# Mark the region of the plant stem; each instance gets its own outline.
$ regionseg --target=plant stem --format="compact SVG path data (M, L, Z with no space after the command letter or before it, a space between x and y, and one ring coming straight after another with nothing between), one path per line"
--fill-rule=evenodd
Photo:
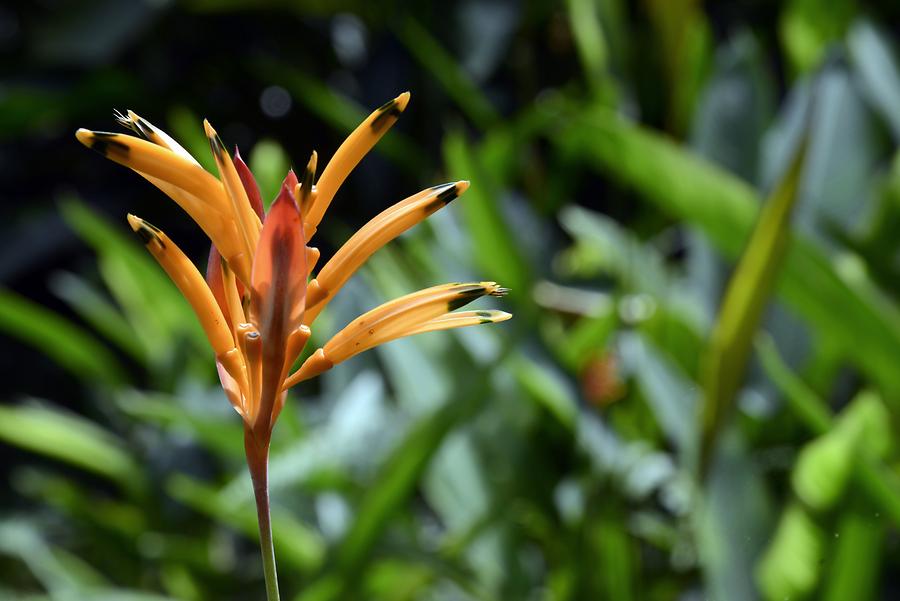
M275 557L270 515L270 509L268 489L268 441L261 445L250 429L245 428L245 448L248 465L253 485L257 510L261 551L268 601L280 601L277 578Z

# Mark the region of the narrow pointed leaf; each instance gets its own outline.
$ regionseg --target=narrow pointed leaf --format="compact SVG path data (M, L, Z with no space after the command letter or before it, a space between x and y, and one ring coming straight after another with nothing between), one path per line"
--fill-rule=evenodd
M782 180L762 209L747 246L731 278L707 349L702 382L704 390L702 436L702 456L707 457L719 429L743 382L743 377L751 354L754 337L779 275L788 246L792 211L797 198L805 151L804 141Z

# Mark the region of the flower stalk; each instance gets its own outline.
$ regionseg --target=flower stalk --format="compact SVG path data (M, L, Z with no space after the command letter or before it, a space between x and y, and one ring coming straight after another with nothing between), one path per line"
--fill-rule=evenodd
M260 545L267 597L267 601L280 601L273 536L271 524L271 515L268 486L268 464L269 444L258 441L250 428L245 426L244 433L245 450L248 467L251 477L257 511Z

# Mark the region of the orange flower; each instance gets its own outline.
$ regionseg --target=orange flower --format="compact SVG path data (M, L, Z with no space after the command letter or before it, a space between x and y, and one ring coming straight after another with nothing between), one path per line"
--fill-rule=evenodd
M279 598L270 520L267 479L268 452L272 429L282 408L288 388L374 346L411 334L503 321L512 316L501 311L455 311L483 295L501 296L507 291L493 282L447 284L426 289L384 304L357 318L311 355L293 375L288 372L309 339L314 320L345 283L376 250L465 192L469 184L463 181L432 187L413 195L380 213L351 237L311 280L320 251L308 245L341 183L404 111L409 99L408 91L375 110L340 146L314 185L318 156L313 152L300 180L290 170L269 212L265 214L256 181L237 151L232 159L208 121L203 123L218 170L218 178L204 170L193 157L172 138L132 111L115 116L138 136L80 130L75 135L86 146L140 174L179 204L208 235L212 244L205 280L187 256L161 230L130 214L128 222L192 306L214 351L220 380L230 402L244 421L245 447L257 505L264 572L269 601Z
M508 320L510 314L499 311L454 311L483 295L503 295L506 291L493 282L447 284L419 291L377 307L350 323L292 373L288 373L310 336L314 320L348 280L375 251L465 192L470 183L463 181L427 188L385 210L356 232L310 280L320 252L308 244L344 179L404 111L409 99L408 91L375 110L340 146L314 185L318 157L314 151L299 181L291 170L267 215L263 211L260 193L252 174L237 151L232 158L209 123L203 122L220 177L208 173L172 138L135 113L117 114L117 119L137 136L80 130L75 134L84 145L135 171L167 194L192 217L213 242L205 281L193 264L165 234L139 217L128 215L128 221L192 306L214 350L222 386L258 449L266 449L288 388L374 346L411 334Z

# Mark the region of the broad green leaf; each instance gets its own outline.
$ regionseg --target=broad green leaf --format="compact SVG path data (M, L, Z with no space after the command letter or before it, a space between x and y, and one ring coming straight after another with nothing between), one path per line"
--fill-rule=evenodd
M833 423L830 411L826 403L795 374L789 370L775 350L763 338L758 344L761 361L765 370L784 396L788 406L813 434L828 436ZM872 504L881 508L887 517L900 526L900 478L894 470L869 457L861 457L853 473L856 483ZM875 452L884 442L884 424L876 425L878 414L883 412L876 407L862 410L863 419L855 421L870 422L878 435L871 442L875 443ZM831 466L826 465L822 470L826 478L830 478ZM866 401L866 404L879 403L876 399Z
M783 513L771 543L756 569L756 579L765 601L782 601L786 599L805 599L811 595L819 581L826 550L826 533L806 513L798 503L792 502Z
M697 413L698 397L696 385L641 335L632 333L621 333L618 346L625 368L632 373L657 422L669 441L682 453L682 457L688 457L696 451L697 423L695 417Z
M50 471L44 468L21 467L13 475L13 490L37 503L55 508L72 520L98 527L104 531L128 538L134 538L148 530L148 516L140 505L116 498L98 498L94 489L85 486L77 480Z
M648 18L654 27L654 40L662 68L662 74L668 87L668 105L667 118L670 127L679 132L685 129L699 90L708 69L712 37L709 24L698 0L645 0L644 5Z
M702 462L707 460L718 431L735 401L735 397L742 384L752 349L753 339L780 273L789 240L791 214L795 204L805 151L801 147L782 180L762 209L747 245L729 282L706 352L701 379L703 389L702 442Z
M116 436L80 416L41 406L22 405L18 406L0 406L0 440L19 447L75 466L111 480L128 490L137 491L143 486L142 471L137 462L128 452L123 444Z
M462 399L444 405L415 424L380 469L374 484L367 489L360 503L355 520L336 552L335 572L341 584L338 588L327 586L321 599L336 599L359 586L354 575L359 574L370 558L377 540L401 505L409 499L422 475L447 435L480 405L484 392L484 383L480 382L467 391ZM320 580L321 586L335 576L333 572Z
M756 193L746 183L679 148L674 144L603 109L594 109L574 117L558 140L591 164L637 192L660 209L701 229L721 253L730 258L737 257L752 229L759 204ZM896 357L900 356L900 319L896 310L874 294L864 274L848 280L817 246L800 236L792 236L779 285L779 294L824 337L846 352L845 359L887 390L886 398L895 408L900 388L900 373L895 368ZM857 344L860 339L867 340L865 345Z
M586 570L589 575L591 598L627 601L638 598L638 575L640 568L639 558L632 538L626 528L623 513L608 511L594 517L587 525L588 530L585 534L589 551L587 560L594 565Z
M823 512L833 507L844 493L853 474L861 464L875 465L874 461L882 458L890 446L890 417L881 400L874 394L865 392L858 395L836 420L833 428L803 448L796 461L792 475L792 485L799 499L812 509Z
M380 562L372 567L366 580L367 598L379 599L381 601L414 601L421 598L424 589L434 581L436 577L433 569L426 564L395 560L386 560Z
M21 560L36 579L51 595L54 601L76 601L84 598L88 588L106 584L104 577L78 557L58 547L51 545L39 530L36 523L26 519L5 519L0 524L0 554L15 556Z
M123 381L123 372L120 363L109 349L84 330L61 316L11 291L0 288L0 331L34 347L78 378L88 383L102 383L106 385L117 385Z

